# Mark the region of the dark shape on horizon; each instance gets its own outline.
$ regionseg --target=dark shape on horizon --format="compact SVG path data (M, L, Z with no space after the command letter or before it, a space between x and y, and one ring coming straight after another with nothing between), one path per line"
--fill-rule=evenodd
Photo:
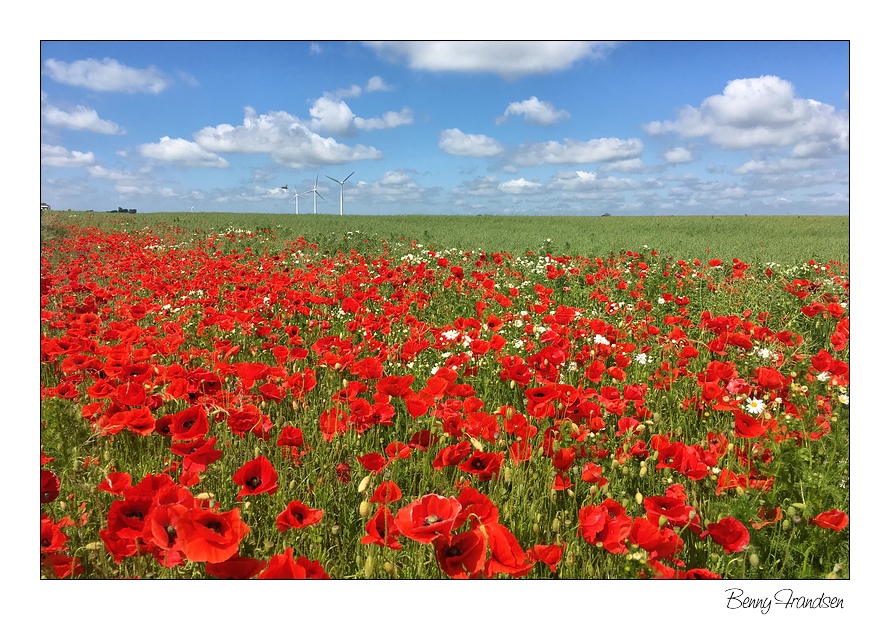
M611 214L607 212L600 216L607 217L611 216Z

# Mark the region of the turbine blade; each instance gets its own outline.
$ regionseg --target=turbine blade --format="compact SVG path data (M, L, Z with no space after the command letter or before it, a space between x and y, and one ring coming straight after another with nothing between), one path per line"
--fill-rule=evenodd
M353 171L352 173L343 180L343 183L349 179L354 173Z
M337 180L331 177L326 175L326 177L339 184L340 182Z
M321 194L316 191L317 196L323 199L324 201L324 197Z

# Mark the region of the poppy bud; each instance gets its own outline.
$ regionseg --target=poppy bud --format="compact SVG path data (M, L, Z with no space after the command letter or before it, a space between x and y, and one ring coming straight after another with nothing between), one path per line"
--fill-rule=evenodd
M639 474L641 478L646 476L648 469L644 462L640 469Z
M630 472L628 466L623 466L621 470L622 475L627 476L628 476Z
M503 480L507 483L512 483L512 469L510 468L506 468L502 469L502 476Z
M200 501L206 501L214 498L214 497L213 493L207 492L203 492L195 496L195 500L196 499Z
M335 524L331 527L331 531L332 535L336 536L339 535L339 534L341 530L340 526Z
M104 547L104 542L98 541L86 544L84 548L90 551L95 551L100 549Z
M67 503L64 501L60 501L59 503L59 507L64 511L67 510Z
M260 455L260 450L259 446L255 446L254 451L254 458L258 458Z
M359 512L362 518L366 518L370 515L371 509L370 503L366 500L361 502L359 508Z
M551 525L551 530L554 532L559 532L561 524L558 518L554 518Z
M392 577L396 577L396 567L390 561L386 561L383 566L385 572Z
M365 492L369 484L371 479L371 475L370 474L362 478L358 487L358 492L361 493Z
M244 512L245 511L249 510L251 506L251 502L249 501L245 502L243 505Z
M661 527L665 525L668 521L668 520L667 516L663 515L662 514L659 518L658 523L659 527Z
M749 555L749 562L751 566L757 568L755 567L759 566L760 561L759 556L755 553L753 553Z
M532 527L533 531L536 535L540 534L540 527L539 523L534 523Z
M574 498L575 496L575 494L573 490L571 489L567 489L566 491L569 496L569 497Z
M568 566L573 566L575 562L575 555L571 550L566 556L566 557L565 561Z
M291 480L288 485L289 489L289 490L293 491L295 489L296 485L296 480Z
M369 556L365 558L364 567L364 574L365 578L370 579L373 575L376 565L375 560L373 556Z
M643 496L638 490L635 495L635 501L638 505L642 504L643 500Z

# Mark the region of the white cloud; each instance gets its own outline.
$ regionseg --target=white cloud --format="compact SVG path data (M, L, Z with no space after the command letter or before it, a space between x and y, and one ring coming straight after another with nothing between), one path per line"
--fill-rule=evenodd
M373 76L368 81L364 88L358 85L353 84L348 88L341 88L328 95L334 99L339 100L345 98L356 97L360 96L363 92L388 91L392 89L380 76Z
M72 110L66 111L49 104L44 104L41 109L41 114L44 120L48 125L62 127L75 130L82 130L105 134L122 134L126 132L120 126L113 122L101 119L95 110L82 106L77 106Z
M131 181L141 179L140 174L120 170L108 169L100 165L95 165L87 167L87 172L91 177L101 179L107 179L115 181Z
M355 115L347 104L342 101L325 96L315 100L309 112L312 119L309 124L313 131L343 136L351 136L358 130L364 131L386 129L414 123L413 114L410 108L405 107L399 112L387 112L379 117L366 119Z
M387 204L408 202L417 203L426 203L438 192L439 188L424 188L415 181L407 170L387 171L378 181L369 183L364 181L357 182L355 189L357 194L370 203L383 203Z
M369 80L366 86L365 90L369 92L380 91L388 91L392 89L390 86L385 83L383 79L379 76L372 76Z
M737 168L733 169L733 174L745 175L754 173L763 174L767 174L798 171L811 169L815 169L826 166L824 161L813 159L781 159L773 161L750 161Z
M379 117L367 119L359 117L356 117L354 121L357 128L361 130L370 130L387 129L405 125L414 124L413 113L410 108L405 107L399 112L387 112Z
M666 151L663 157L665 162L669 164L678 164L692 162L694 159L692 152L688 148L682 147L675 147Z
M705 137L724 149L742 149L801 146L801 151L817 146L823 153L827 146L835 153L849 151L849 120L845 111L836 111L834 107L814 100L795 97L793 84L776 76L762 76L758 78L739 79L728 82L722 94L707 97L698 108L687 106L681 109L676 120L651 122L642 127L650 134L657 135L674 132L683 137Z
M493 73L512 79L531 74L544 74L567 69L579 60L603 58L616 44L611 42L535 41L433 41L399 42L387 41L365 43L384 58L397 63L405 63L411 68L421 70L478 73Z
M91 58L68 63L52 59L45 60L44 66L46 74L58 82L98 91L123 92L129 93L144 92L158 94L169 86L169 82L154 65L144 69L131 68L109 58L98 60Z
M305 123L289 113L281 111L258 115L253 108L247 107L242 125L236 127L229 124L207 127L194 134L195 141L206 150L221 153L243 153L247 154L268 153L275 162L293 168L300 168L307 165L340 164L356 160L382 159L383 154L375 148L361 145L351 146L339 143L332 138L325 138L310 130Z
M143 144L138 147L140 154L144 157L160 161L179 164L184 166L214 168L226 168L230 166L226 160L215 154L206 150L194 142L179 138L173 139L163 136L158 143L151 143Z
M84 153L77 151L70 151L61 146L44 144L41 144L41 164L45 166L68 167L79 167L92 165L96 162L95 155L91 152Z
M637 190L645 188L650 188L659 186L652 180L642 182L634 179L610 177L600 177L596 172L580 171L563 171L555 174L551 179L549 186L554 189L572 193L599 192L606 191L610 192L619 191Z
M540 190L542 186L540 183L527 181L523 178L504 182L499 185L499 190L505 193L514 195L521 194L527 194L536 192Z
M310 125L312 130L323 133L329 133L344 136L353 134L352 124L355 117L350 107L341 100L337 100L327 97L322 97L315 100L309 111L312 118Z
M506 121L508 116L513 115L520 115L524 116L526 120L536 125L543 126L550 126L569 118L570 114L564 110L558 110L550 103L546 101L539 101L535 96L520 102L511 102L502 116L495 121L499 124Z
M636 139L623 140L615 138L601 138L585 142L568 139L563 143L551 141L520 146L516 150L511 162L521 166L537 166L545 164L573 164L596 163L637 158L641 155L643 148L642 140Z
M502 144L489 137L481 134L466 134L455 128L440 131L439 140L439 148L444 152L451 155L473 157L491 157L499 155L503 150Z

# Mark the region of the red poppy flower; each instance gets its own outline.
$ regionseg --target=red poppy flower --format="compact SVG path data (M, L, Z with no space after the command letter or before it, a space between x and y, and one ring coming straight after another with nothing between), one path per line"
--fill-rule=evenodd
M591 545L601 546L612 554L626 553L627 549L625 543L628 537L632 522L622 505L612 499L607 498L598 506L585 506L579 509L579 534Z
M287 425L282 428L275 446L284 447L301 447L304 443L303 431L298 427Z
M293 548L285 548L285 553L273 556L268 562L267 568L257 576L257 579L330 579L327 574L318 562L311 561L302 556L295 560L293 556Z
M711 523L701 535L701 539L709 536L716 543L722 546L726 554L742 551L747 547L750 541L750 535L747 529L743 524L733 517L728 516L721 519L716 523Z
M649 553L649 559L662 559L671 558L683 549L683 540L669 527L661 528L646 518L639 517L634 520L629 533L629 542L638 545Z
M112 472L98 485L98 489L107 492L120 495L127 489L131 487L131 474L124 472Z
M811 519L811 523L823 528L830 529L836 532L843 530L849 524L849 519L846 513L837 509L833 509L822 513Z
M379 453L375 452L372 452L357 458L359 462L364 468L373 473L379 473L385 468L388 463L386 459Z
M564 542L560 545L557 544L545 545L536 544L527 552L530 560L535 561L540 561L546 564L550 569L552 573L556 573L556 568L561 560L567 544Z
M60 490L60 482L57 476L51 470L42 469L40 472L40 503L50 503L58 497Z
M490 557L485 567L485 575L489 578L496 574L502 573L515 577L522 577L528 574L534 567L534 563L522 548L515 536L508 528L499 523L493 523L485 527L490 551Z
M453 536L440 536L433 541L436 552L436 556L442 571L452 578L465 579L477 576L481 571L485 562L487 545L485 536L480 529L475 529Z
M477 451L457 467L464 472L476 475L483 481L487 481L497 476L503 461L504 454L500 452L487 452Z
M472 530L476 528L481 524L488 525L497 522L499 515L499 510L489 498L488 496L472 487L463 488L457 498L462 507L461 511L454 522L454 528L457 529L465 522L470 521Z
M782 517L782 511L780 506L776 506L775 508L769 509L762 507L758 510L758 519L751 519L749 522L754 529L758 530L781 521Z
M460 512L462 507L459 501L453 497L445 497L435 494L427 494L399 510L394 520L402 535L424 544L428 544L438 536L450 533L455 519Z
M233 482L242 487L237 496L238 500L245 496L256 495L264 493L275 494L278 488L278 475L270 461L264 456L260 456L243 465L232 477Z
M456 444L444 447L440 449L432 464L434 469L439 470L445 467L458 464L462 461L473 451L473 447L471 443L467 441L463 441Z
M221 579L249 579L256 576L267 567L267 561L236 555L223 562L219 563L213 563L209 562L205 564L205 570L207 575Z
M182 515L177 522L176 531L179 542L185 556L192 562L207 562L220 563L232 557L236 552L241 541L251 530L240 518L238 507L228 512L219 513L201 508L194 508Z
M391 503L397 501L402 498L402 492L396 483L390 480L384 480L377 488L369 500L371 503Z
M184 471L192 471L198 473L203 472L211 464L222 458L222 451L213 448L217 440L215 435L209 440L200 439L190 442L175 443L170 446L172 452L183 456L182 466Z
M383 505L378 507L378 510L368 523L365 528L367 535L361 538L360 542L363 544L375 544L397 550L402 549L402 545L397 541L400 534L398 526L387 506Z
M204 437L209 430L209 425L207 415L202 405L198 405L172 415L172 424L171 428L172 436L174 441L189 441Z
M310 526L319 522L324 514L323 510L310 508L300 501L294 500L289 503L286 509L277 516L276 523L278 530L283 533L289 529L298 529Z

